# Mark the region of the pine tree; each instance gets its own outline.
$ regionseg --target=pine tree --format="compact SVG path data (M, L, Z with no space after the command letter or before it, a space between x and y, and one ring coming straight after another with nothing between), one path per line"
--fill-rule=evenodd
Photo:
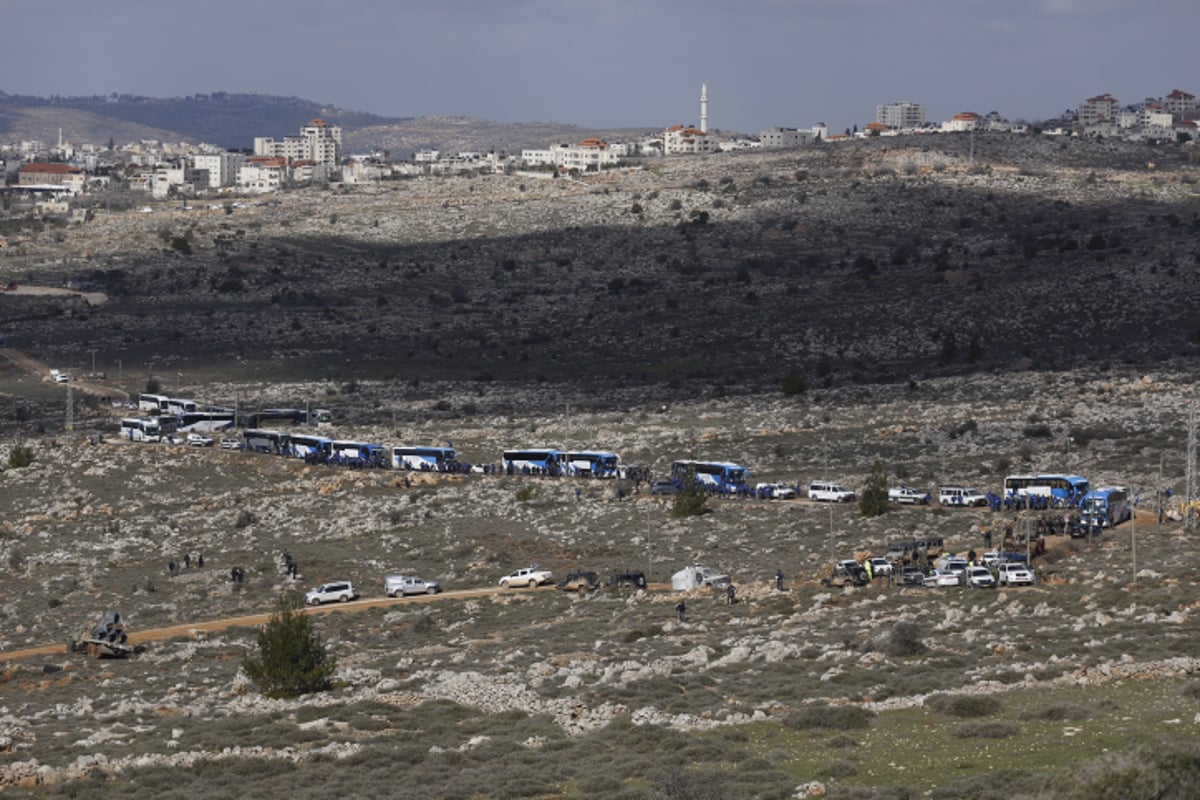
M865 517L873 517L881 515L890 510L888 499L887 474L881 462L875 461L859 501L860 514Z
M327 653L324 642L314 629L312 619L301 612L302 606L297 598L281 598L277 609L258 635L258 657L248 657L243 661L242 669L261 693L270 698L292 698L303 694L329 690L334 686L331 679L336 667L336 658Z

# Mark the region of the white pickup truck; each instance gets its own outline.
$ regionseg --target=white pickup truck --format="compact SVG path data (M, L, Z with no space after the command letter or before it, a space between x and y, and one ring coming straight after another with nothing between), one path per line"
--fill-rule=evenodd
M64 370L50 369L49 374L52 381L58 383L70 382L70 373Z
M552 583L552 571L539 569L535 564L530 567L519 569L501 578L498 583L502 588L531 587Z

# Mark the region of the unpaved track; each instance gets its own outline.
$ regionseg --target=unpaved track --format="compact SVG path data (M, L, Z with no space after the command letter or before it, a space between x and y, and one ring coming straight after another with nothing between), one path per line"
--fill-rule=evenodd
M4 357L15 365L37 375L45 380L49 380L50 367L44 363L36 360L19 351L12 348L0 348L0 356ZM71 389L80 391L100 397L119 397L124 400L128 398L128 393L110 385L84 380L75 379L70 382ZM66 384L60 384L65 390Z
M533 589L504 590L496 588L470 589L444 592L433 595L420 595L394 598L384 597L370 598L303 609L301 613L312 615L336 613L358 612L373 608L418 604L504 595L512 595L555 590L553 584ZM196 637L233 627L257 627L267 624L273 612L199 622L185 623L177 625L129 632L130 644L138 644L169 639L180 636ZM0 663L50 655L62 655L66 653L67 642L47 645L0 653ZM648 588L652 590L664 590L670 587L665 584L650 584Z

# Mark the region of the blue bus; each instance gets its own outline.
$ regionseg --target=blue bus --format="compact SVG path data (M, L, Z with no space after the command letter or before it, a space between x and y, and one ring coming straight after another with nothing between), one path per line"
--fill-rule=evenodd
M597 451L577 451L565 453L565 471L570 475L585 477L608 478L617 477L619 457L616 453Z
M388 463L385 449L382 445L355 441L336 440L331 442L331 460L344 465L359 467L386 467Z
M726 492L731 492L745 488L749 480L750 469L737 464L726 462L709 462L690 460L680 460L672 463L671 474L678 481L684 480L690 475L697 482L707 487Z
M532 448L507 450L502 453L502 467L507 474L521 473L557 475L562 471L565 454L554 448Z
M1075 506L1091 489L1087 478L1076 475L1050 474L1037 474L1035 475L1012 475L1005 478L1004 489L1006 496L1016 498L1040 497L1059 505Z
M397 446L392 448L392 456L391 463L393 468L424 471L449 471L454 469L457 461L456 451L451 447L421 446Z
M1133 509L1127 491L1122 487L1106 487L1086 493L1080 504L1081 524L1087 527L1111 528L1131 518Z
M290 439L290 454L295 457L304 459L308 461L325 461L333 455L333 441L329 438L305 434L291 434Z

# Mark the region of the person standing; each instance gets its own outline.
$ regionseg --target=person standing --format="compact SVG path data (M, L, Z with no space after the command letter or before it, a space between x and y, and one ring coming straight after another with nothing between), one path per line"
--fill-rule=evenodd
M775 576L775 585L777 591L783 591L783 582L784 576L781 570L777 569Z
M681 624L686 621L686 601L681 599L679 603L676 605L675 609L678 615L678 620Z

